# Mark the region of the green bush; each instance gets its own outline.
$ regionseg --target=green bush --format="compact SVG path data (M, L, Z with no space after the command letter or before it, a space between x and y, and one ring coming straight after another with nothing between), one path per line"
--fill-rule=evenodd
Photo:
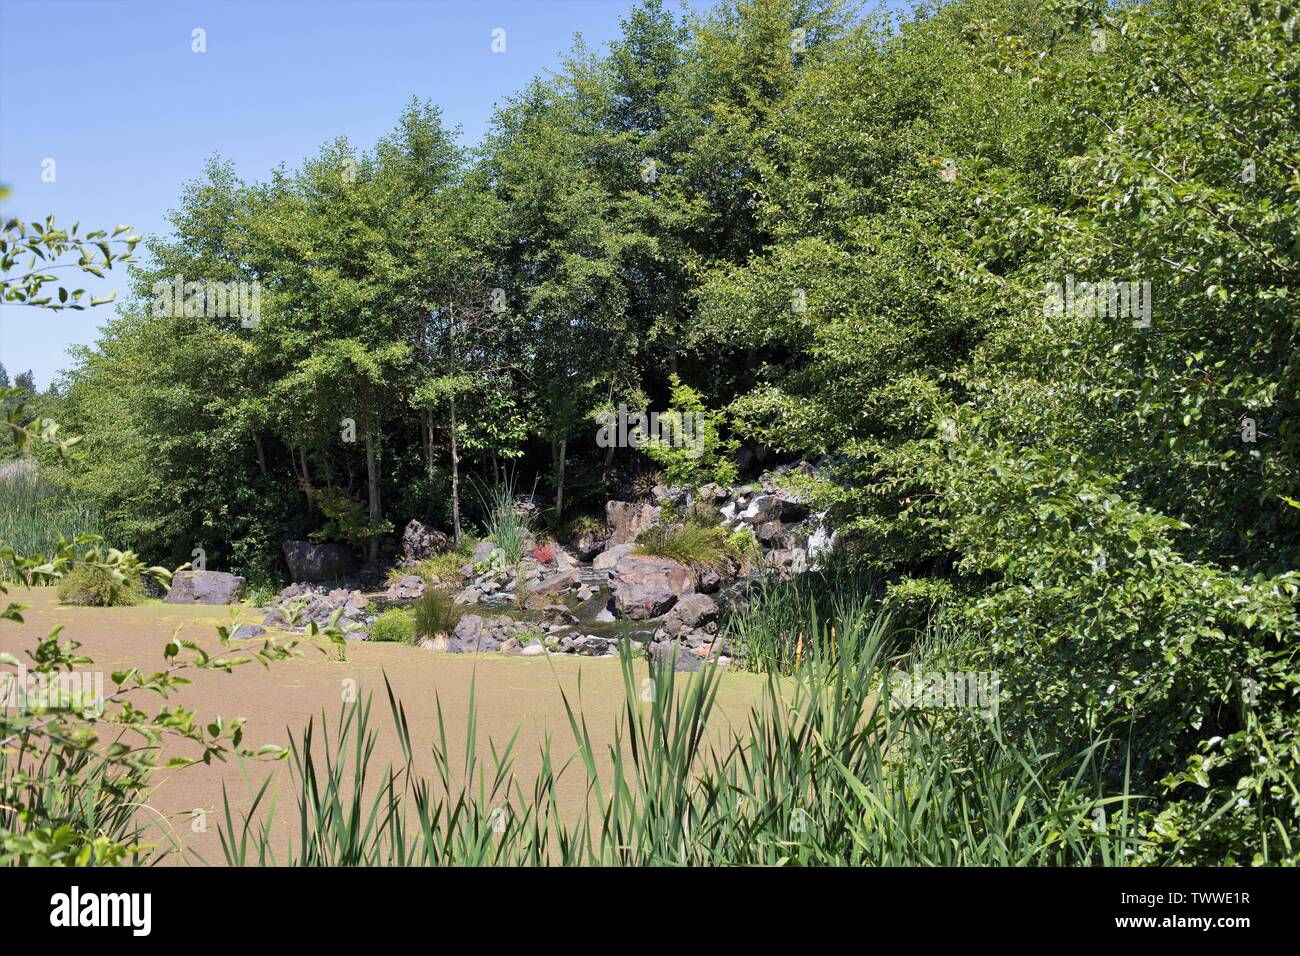
M98 607L127 606L138 604L143 598L143 588L138 580L129 578L119 580L112 572L98 567L81 565L75 567L60 579L57 586L57 595L60 602L69 605Z
M407 609L395 608L383 612L378 616L370 628L369 639L376 642L414 643L416 638L416 617L414 611Z

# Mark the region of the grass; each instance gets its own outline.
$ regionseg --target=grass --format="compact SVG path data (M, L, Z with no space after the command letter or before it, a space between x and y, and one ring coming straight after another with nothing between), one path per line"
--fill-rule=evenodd
M484 493L480 493L480 498L485 514L485 536L504 551L507 565L517 565L533 540L534 534L530 518L516 509L513 483L503 481Z
M813 649L836 647L835 657L816 649L803 656L792 680L770 676L765 697L750 710L747 729L716 742L711 728L721 670L709 667L684 679L669 669L651 669L624 645L621 663L627 703L609 748L595 748L578 700L563 697L577 757L561 763L546 743L541 768L532 779L520 780L511 769L516 736L485 751L477 739L473 694L462 747L450 746L440 706L432 751L433 776L416 771L414 746L403 705L387 687L389 711L405 757L397 767L373 764L376 736L369 697L342 708L332 735L324 715L291 740L290 772L297 803L297 834L284 845L273 841L269 822L275 812L268 777L245 813L236 814L226 794L220 836L227 863L313 865L1111 865L1123 863L1135 840L1127 791L1103 796L1096 768L1104 740L1073 753L1046 753L1007 742L996 721L961 712L937 720L924 711L894 707L879 689L891 663L884 653L887 623L879 617L809 644ZM557 782L565 773L579 773L586 781L584 806L561 806ZM1171 839L1166 852L1174 860L1181 840Z
M636 540L636 553L673 559L687 566L721 568L730 562L739 560L740 552L724 528L713 526L706 526L692 522L687 522L679 525L655 526L640 534Z
M764 578L728 615L726 634L730 642L744 646L746 669L788 675L797 671L806 655L820 654L834 660L838 654L836 643L845 633L861 628L877 614L879 592L874 582L855 574L833 571L797 575L786 581ZM897 638L897 631L891 628L891 639Z
M463 579L461 568L469 558L458 551L454 550L428 557L414 564L394 568L389 571L387 577L387 585L394 586L403 578L409 575L415 575L421 577L427 585L434 585L435 581L444 586L453 586L459 584Z
M49 554L58 550L61 539L71 540L82 533L102 534L102 525L95 510L83 501L55 487L40 477L35 462L27 458L0 463L0 542L10 545L20 554ZM0 567L0 580L15 580L12 567Z
M451 634L464 611L455 604L450 596L434 590L426 590L413 605L414 637L433 637Z

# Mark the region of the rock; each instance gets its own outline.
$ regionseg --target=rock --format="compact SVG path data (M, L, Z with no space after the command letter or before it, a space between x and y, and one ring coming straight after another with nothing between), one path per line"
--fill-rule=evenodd
M615 614L606 608L598 612L594 620L599 623L613 623L617 620Z
M579 620L575 614L564 605L555 604L542 607L541 624L551 626L571 626L579 624Z
M582 584L579 588L576 595L579 601L584 602L589 600L593 597L595 592L586 584Z
M725 488L714 482L709 482L701 487L698 491L699 500L707 502L715 502L723 500L728 496Z
M653 666L664 667L671 661L673 665L673 669L678 672L691 672L698 671L703 663L700 658L684 647L676 647L670 642L658 642L648 645L648 656Z
M405 575L396 583L387 589L385 596L391 600L413 600L421 597L426 587L424 579L416 575Z
M662 484L657 484L652 489L651 496L655 502L662 506L666 503L681 504L687 500L687 491L683 488L666 486Z
M447 650L454 653L477 653L494 652L500 649L503 643L498 624L488 622L478 615L465 613L458 621L450 637Z
M771 546L783 540L785 528L780 520L766 521L757 527L755 535L761 544Z
M465 605L477 603L482 596L482 592L476 587L470 586L457 593L453 601L454 605Z
M579 569L575 567L569 570L555 573L538 581L529 588L529 592L523 601L525 609L533 610L554 603L553 598L568 591L576 589L580 583Z
M632 553L635 549L635 545L631 543L625 543L610 547L595 558L592 565L593 570L603 570L608 571L612 569L622 557Z
M574 570L578 568L578 562L573 559L564 549L557 544L550 546L552 550L554 562L556 569L562 571Z
M660 630L669 637L694 631L716 632L719 619L719 607L712 598L703 594L695 593L682 596L666 616Z
M493 551L497 549L495 545L491 540L484 540L477 543L474 548L472 554L472 563L479 564L489 560Z
M245 639L261 637L266 633L265 627L251 624L240 624L230 636L235 639Z
M583 561L591 561L606 546L606 535L588 531L580 533L569 540L569 544L578 558Z
M755 496L736 517L739 521L756 526L760 526L775 519L779 513L781 505L780 499L775 494L761 494Z
M320 582L353 578L356 571L351 549L342 544L325 544L291 540L284 542L282 547L292 580L296 582Z
M619 560L610 575L610 589L618 610L631 620L641 620L659 616L669 611L679 598L694 592L694 577L688 568L672 559L645 555L627 555Z
M778 516L781 521L787 523L796 523L805 519L810 515L809 505L796 495L787 492L780 495L779 499Z
M606 505L606 522L610 529L609 546L629 543L634 541L638 535L659 523L660 507L647 504L610 500Z
M705 566L697 570L697 576L696 587L698 592L705 594L716 593L723 585L722 575L713 566Z
M436 554L444 553L452 547L452 541L446 534L426 526L417 519L410 519L403 532L401 546L403 560L409 564L416 563Z
M225 572L207 571L182 571L173 576L170 589L163 601L172 604L199 604L212 605L237 603L243 595L246 579Z
M808 564L806 551L801 548L776 549L767 553L764 558L764 563L783 577L806 571Z
M584 656L602 656L609 651L611 642L607 639L590 635L573 640L571 647L571 652Z
M545 648L540 641L535 638L524 646L520 653L523 656L533 657L534 656L541 656L545 654Z

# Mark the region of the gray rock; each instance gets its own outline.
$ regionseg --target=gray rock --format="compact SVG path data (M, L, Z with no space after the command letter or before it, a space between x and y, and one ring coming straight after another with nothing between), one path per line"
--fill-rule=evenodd
M583 561L591 561L606 545L606 535L593 532L583 532L571 538L568 543L578 558Z
M682 647L676 647L670 642L657 642L649 645L647 652L653 666L660 667L666 666L671 662L674 670L678 672L692 672L697 671L701 668L703 663L701 659L690 651Z
M584 656L602 656L610 650L610 640L595 636L588 635L572 641L571 652Z
M196 604L213 605L238 603L243 594L246 582L244 578L224 572L208 571L182 571L173 576L170 588L164 600L167 604Z
M553 604L555 597L577 588L581 582L579 569L575 566L569 570L557 572L532 584L524 601L524 608L531 610Z
M764 562L767 566L783 577L806 571L808 566L807 553L801 548L789 548L770 551L765 555Z
M319 582L352 578L356 571L351 549L344 545L291 540L284 542L282 547L292 580L296 582Z
M436 554L444 553L450 549L453 543L446 534L426 526L416 519L412 519L406 526L403 532L401 545L403 560L408 563L416 563Z
M482 596L482 592L477 587L471 586L465 588L456 595L453 601L454 605L465 605L477 603Z
M265 627L252 624L240 624L230 636L235 639L245 639L261 637L266 633Z
M622 615L632 620L641 620L659 616L669 611L679 598L694 592L694 576L687 567L671 559L654 556L633 554L625 556L618 561L610 575L610 589L617 608Z
M602 570L607 571L612 570L619 560L635 550L635 545L630 542L609 547L595 558L592 565L593 569L598 571Z
M474 548L472 554L472 563L478 564L488 560L490 558L492 551L496 549L495 544L490 540L484 540L477 543Z
M570 626L577 625L579 621L576 615L564 605L555 604L543 607L541 614L541 623L548 626Z
M638 535L656 525L659 520L660 508L654 505L611 500L606 503L606 523L610 530L609 546L633 542Z

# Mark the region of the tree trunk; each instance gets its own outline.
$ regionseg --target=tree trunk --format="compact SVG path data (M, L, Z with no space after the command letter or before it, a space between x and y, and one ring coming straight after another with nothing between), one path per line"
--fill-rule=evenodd
M379 481L372 430L368 426L365 440L368 488L369 514L372 529L380 523L382 512ZM368 540L367 552L369 560L373 562L377 559L378 540L376 535L372 534Z
M432 476L434 469L432 412L426 408L422 413L422 440L425 454L426 474Z
M566 459L567 455L567 439L561 439L559 444L557 467L556 514L555 520L557 533L561 526L563 511L563 497Z
M259 435L254 432L253 439L257 455L260 471L263 477L267 477L269 473L267 467L264 449L262 442Z
M450 400L451 465L451 482L454 542L459 545L461 538L461 532L459 498L459 464L457 430L456 403L454 392Z

